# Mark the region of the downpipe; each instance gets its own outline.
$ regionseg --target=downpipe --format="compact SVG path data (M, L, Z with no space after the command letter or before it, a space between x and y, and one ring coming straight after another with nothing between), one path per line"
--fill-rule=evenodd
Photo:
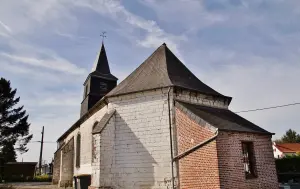
M175 189L174 176L174 169L173 165L174 163L173 158L174 160L173 155L173 141L172 132L171 119L171 115L170 100L170 93L171 87L169 87L167 96L168 100L168 108L169 124L170 140L171 156L171 166L172 180L171 178L172 182L172 188Z

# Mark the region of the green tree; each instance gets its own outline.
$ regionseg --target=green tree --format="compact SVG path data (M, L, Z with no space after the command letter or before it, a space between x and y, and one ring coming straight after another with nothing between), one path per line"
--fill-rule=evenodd
M14 147L11 143L8 143L4 145L0 153L0 156L4 162L16 162L16 157L17 157Z
M274 141L277 143L300 143L300 135L298 134L297 133L297 132L291 129L288 129L290 130L286 131L285 135L282 136L281 139L277 140Z
M15 98L16 93L16 89L12 90L11 86L9 81L1 77L0 82L0 153L6 153L5 151L12 148L21 153L24 153L28 151L27 146L28 142L32 139L32 135L28 133L30 124L28 122L28 116L25 110L23 110L23 106L16 106L19 102L20 98ZM9 157L13 158L14 154Z

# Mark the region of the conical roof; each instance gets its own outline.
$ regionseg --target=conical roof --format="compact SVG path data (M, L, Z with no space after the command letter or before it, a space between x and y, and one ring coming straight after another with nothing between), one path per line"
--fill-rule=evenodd
M101 49L97 58L95 62L92 70L91 75L93 75L101 77L112 80L117 80L117 78L110 73L110 70L108 61L105 48L103 42L101 48Z
M134 71L118 85L109 93L108 92L107 96L113 96L130 93L147 90L165 87L176 86L182 88L191 90L206 94L225 97L199 80L176 56L172 53L165 43L162 45Z

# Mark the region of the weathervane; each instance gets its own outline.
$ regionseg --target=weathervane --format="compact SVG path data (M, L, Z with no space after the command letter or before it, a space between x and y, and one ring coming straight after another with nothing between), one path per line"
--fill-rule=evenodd
M100 36L102 37L102 44L104 42L104 38L108 36L105 35L106 32L104 30Z

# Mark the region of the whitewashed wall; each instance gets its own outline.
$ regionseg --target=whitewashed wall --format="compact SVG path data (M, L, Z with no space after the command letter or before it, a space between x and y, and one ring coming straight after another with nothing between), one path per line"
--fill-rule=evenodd
M273 150L274 158L280 158L284 157L284 154L276 147L274 143L273 142L272 148L273 146Z
M137 93L118 97L109 98L109 109L116 109L115 118L110 120L109 124L101 134L100 139L101 143L100 148L100 186L111 186L115 188L133 189L148 188L165 189L171 187L171 165L170 144L168 114L167 89L161 90Z
M186 90L176 90L176 94L174 94L174 98L179 100L184 101L195 104L199 104L207 106L222 108L228 108L228 102L225 102L224 99L214 97Z
M83 123L76 129L67 136L64 140L66 144L74 135L75 146L74 151L74 175L88 174L92 174L92 131L94 124L96 121L100 121L102 117L103 117L107 110L107 106L104 106L103 108L98 111ZM76 145L77 135L80 131L81 137L81 145L80 154L81 152L80 159L80 167L76 167L76 150L77 146Z

